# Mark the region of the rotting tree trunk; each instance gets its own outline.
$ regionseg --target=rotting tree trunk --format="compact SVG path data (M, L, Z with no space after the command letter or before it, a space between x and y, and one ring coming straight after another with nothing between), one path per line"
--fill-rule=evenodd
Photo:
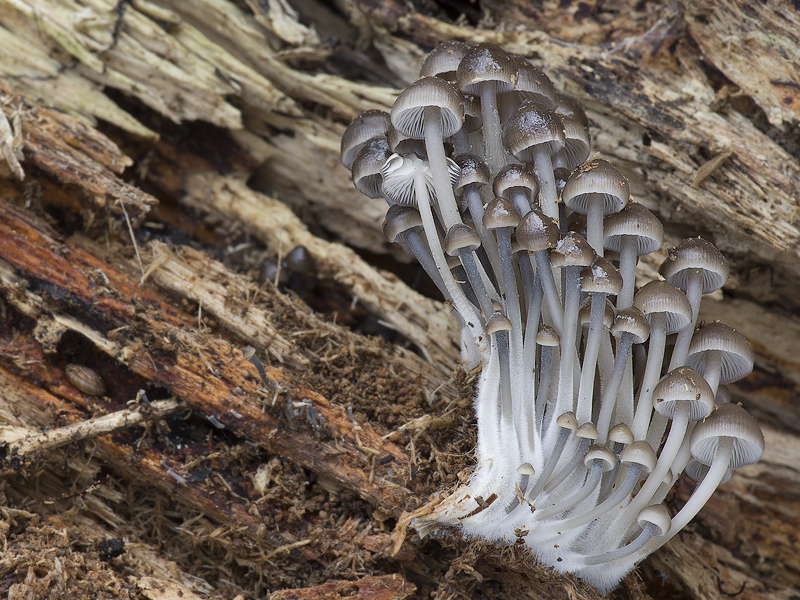
M382 201L368 201L354 190L338 160L338 140L347 122L364 109L389 107L398 89L414 79L422 55L440 40L494 41L529 57L589 109L594 148L626 171L636 197L662 216L672 246L684 236L703 234L730 257L735 275L721 296L703 302L703 320L723 319L749 337L756 353L756 371L732 391L764 423L768 450L761 463L743 470L713 498L689 529L652 557L614 593L617 597L789 598L800 585L800 438L800 214L800 16L793 2L673 2L655 7L632 2L498 2L433 4L413 12L406 3L341 0L333 8L316 0L232 3L222 0L73 4L35 0L0 4L0 421L2 438L36 440L41 431L128 409L140 424L97 437L89 435L58 450L21 455L3 450L0 531L10 551L0 559L0 589L13 597L128 593L141 598L167 598L171 594L258 597L287 588L275 597L324 597L341 593L362 597L598 597L595 591L570 578L549 575L516 550L447 539L427 542L410 535L393 558L386 554L395 522L470 471L470 375L456 374L459 341L449 309L369 262L408 273L381 235ZM258 264L302 243L315 258L315 274L288 285L308 304L257 280ZM109 392L100 399L77 391L63 374L70 361L94 366L106 380ZM266 363L270 386L264 387L241 351L251 344ZM175 397L178 410L158 416L137 396L141 388L155 404ZM99 542L124 538L129 542L120 557ZM363 330L396 336L397 345L362 335ZM678 485L674 503L685 501L690 488ZM664 253L645 265L651 272Z

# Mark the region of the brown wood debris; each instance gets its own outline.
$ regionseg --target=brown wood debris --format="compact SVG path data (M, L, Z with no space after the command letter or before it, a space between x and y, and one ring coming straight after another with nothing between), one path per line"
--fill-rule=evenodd
M344 597L351 598L355 600L401 600L411 597L416 590L416 586L406 581L400 576L395 574L382 576L370 577L355 581L334 581L309 588L277 591L270 596L270 600L333 600Z

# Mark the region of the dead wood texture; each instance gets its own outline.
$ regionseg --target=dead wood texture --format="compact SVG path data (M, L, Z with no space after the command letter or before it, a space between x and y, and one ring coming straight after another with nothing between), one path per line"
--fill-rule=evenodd
M339 138L349 120L367 108L386 108L415 75L424 54L442 40L493 41L528 57L589 109L594 149L627 172L635 196L663 219L671 246L690 234L707 236L732 260L733 277L722 293L704 301L701 319L728 322L748 337L756 353L755 372L732 391L764 424L768 450L760 464L744 469L716 494L689 529L649 559L612 595L619 598L796 598L800 584L800 168L800 11L797 2L728 0L665 3L503 0L441 2L277 0L0 1L0 441L0 594L10 597L253 598L600 598L596 591L571 578L546 573L521 551L446 537L432 541L392 534L399 521L469 473L474 436L469 391L472 375L457 371L458 338L448 307L411 286L416 272L379 231L385 206L356 193L338 159ZM314 257L314 271L277 287L259 274L265 259L280 259L300 244ZM69 363L91 366L107 383L105 396L90 396L72 386L64 372ZM252 345L265 365L266 385L242 351ZM682 483L671 499L678 507L692 490ZM642 267L651 277L664 251Z

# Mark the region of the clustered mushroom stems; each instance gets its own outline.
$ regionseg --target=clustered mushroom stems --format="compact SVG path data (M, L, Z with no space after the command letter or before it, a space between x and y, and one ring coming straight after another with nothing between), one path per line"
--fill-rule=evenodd
M635 289L637 259L661 248L663 225L648 209L632 200L628 179L607 160L591 159L588 120L578 102L556 91L547 76L523 57L511 55L493 44L442 43L425 59L420 78L399 95L390 113L369 110L351 123L342 138L342 159L359 191L390 204L383 230L390 242L402 244L414 255L455 310L461 329L462 360L466 369L481 367L474 404L477 418L477 466L470 479L413 524L421 535L443 527L459 528L464 535L514 543L522 539L540 561L562 572L572 572L605 592L613 588L639 561L668 541L699 511L716 487L740 467L759 460L765 442L757 424L740 405L730 404L726 386L751 372L754 358L748 342L731 328L717 322L696 328L701 296L721 288L728 278L729 264L712 244L699 238L685 240L670 252L660 271L661 279ZM700 482L687 502L673 518L662 502L684 469Z

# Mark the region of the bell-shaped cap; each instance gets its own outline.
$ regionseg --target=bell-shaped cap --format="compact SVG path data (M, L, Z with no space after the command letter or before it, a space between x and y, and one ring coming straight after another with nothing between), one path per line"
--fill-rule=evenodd
M670 250L668 258L662 263L659 272L668 282L680 289L687 291L689 273L693 270L701 271L703 278L703 294L711 293L722 287L726 282L729 276L729 265L720 251L711 243L698 237L685 239L678 247Z
M583 236L575 232L569 231L562 236L553 249L550 256L552 266L557 267L565 267L576 266L585 267L591 265L595 257L594 251Z
M565 134L563 122L560 116L539 102L533 101L526 101L516 110L509 117L503 129L503 142L507 150L520 161L533 164L536 148L543 148L551 155L563 148L565 143Z
M497 45L489 43L481 43L474 47L464 56L457 70L456 87L464 93L480 95L480 84L484 82L495 82L497 94L513 89L517 82L517 67L511 55Z
M627 445L633 443L634 439L633 434L629 426L625 423L618 423L609 430L608 439L612 442Z
M731 327L722 323L716 322L705 325L693 333L691 343L688 351L687 364L701 374L705 374L706 362L710 351L716 351L720 352L721 368L719 382L725 384L734 382L746 376L752 371L754 360L753 351L748 341Z
M581 303L579 307L579 321L581 325L588 325L590 323L591 303L591 297L586 297ZM603 320L602 327L609 330L612 326L615 316L615 310L613 304L606 298L606 305Z
M558 346L560 342L560 338L556 330L548 325L542 324L537 332L536 341L537 344L544 347L554 347Z
M620 459L623 464L629 466L636 464L642 466L645 471L649 473L654 469L657 463L657 456L651 445L647 441L639 440L632 443L623 450L620 455Z
M488 166L484 161L474 154L460 154L453 159L460 168L459 176L454 188L457 192L466 186L471 185L478 187L489 183L490 175L490 171Z
M284 260L286 266L291 272L303 275L307 275L313 273L315 266L315 262L313 256L307 248L301 244L293 248L286 256Z
M560 236L560 231L555 221L537 209L533 209L525 215L519 223L516 230L516 239L520 246L526 250L533 252L553 248L559 240Z
M512 326L511 321L504 315L502 313L496 312L488 319L486 326L487 333L491 335L499 332L511 330Z
M396 204L389 207L383 225L384 234L387 240L391 243L396 243L402 240L403 234L412 231L421 231L423 227L422 221L418 210L413 207Z
M576 429L575 434L577 437L587 439L596 439L599 434L597 430L595 425L590 422L586 422L581 425Z
M520 215L512 203L502 198L494 198L486 207L483 217L483 226L488 229L494 229L508 227L516 227L520 221Z
M763 434L757 422L746 410L737 404L724 404L717 407L708 418L697 424L692 433L690 444L691 452L695 459L704 464L711 465L717 450L720 438L724 437L733 438L733 450L729 465L729 469L736 469L757 462L762 456L764 449L764 439Z
M618 212L630 201L630 192L627 178L606 160L596 159L583 164L574 171L567 180L562 193L562 200L569 209L582 214L588 214L590 200L602 199L603 214L607 215Z
M463 41L449 40L441 43L428 54L423 63L420 70L420 77L436 76L451 83L455 82L458 67L461 61L470 49L470 45Z
M660 380L653 389L652 398L654 409L661 415L671 419L674 414L679 403L684 403L689 409L689 420L697 421L707 416L714 407L714 394L706 380L698 373L689 367L684 366L671 371Z
M434 109L435 117L440 120L443 139L450 137L460 130L463 124L464 114L463 98L456 88L451 84L437 77L426 77L415 82L401 93L396 100L390 113L392 125L401 133L411 138L423 139L426 115L430 115L432 111L427 109Z
M352 162L352 177L354 185L359 191L371 198L378 198L383 196L381 169L392 153L385 137L377 137L368 141L359 151Z
M554 85L548 76L540 69L531 63L524 57L517 55L513 55L512 57L516 64L518 71L517 83L515 90L520 97L520 101L531 100L537 101L551 109L556 109L556 98L558 93Z
M565 130L565 146L562 152L564 160L564 167L571 171L584 162L589 156L591 149L591 142L588 119L582 107L578 101L568 95L559 93L555 97L556 103L555 112L561 116Z
M666 317L666 334L675 333L685 328L691 321L692 313L690 304L685 294L669 283L664 281L651 281L641 288L634 297L633 305L641 311L651 322L651 315L657 313L664 313Z
M525 194L529 205L536 201L539 191L539 185L535 175L522 165L515 163L510 163L501 168L495 177L493 183L493 191L496 197L511 199L511 194L520 191Z
M649 338L649 326L647 320L641 311L635 307L629 307L618 311L611 329L611 333L616 337L620 337L626 333L632 336L635 344L642 344Z
M659 249L663 241L663 225L657 217L640 203L630 202L620 211L605 218L604 223L604 239L603 244L605 248L617 252L621 252L622 243L624 239L634 239L636 243L636 255L641 256L649 254Z
M449 228L445 236L445 252L451 256L456 256L463 250L471 251L477 249L481 244L480 238L473 228L463 223L456 223Z
M346 129L341 139L341 160L343 165L351 171L353 162L358 151L370 140L379 136L386 136L390 123L389 114L382 110L372 109L364 112L357 116Z
M568 412L563 413L557 417L556 424L563 429L574 430L578 429L578 424L577 419L575 413L571 411L566 411Z
M637 518L639 525L643 527L648 524L654 526L653 536L664 536L669 532L672 520L668 509L663 503L646 506L640 513Z
M595 461L599 461L602 463L604 472L608 472L616 466L617 458L615 454L606 446L597 444L590 445L584 457L584 465L590 469Z
M623 282L622 277L617 269L606 259L602 257L596 257L593 261L591 265L583 268L581 272L581 290L588 293L602 293L610 295L617 295L622 288Z

